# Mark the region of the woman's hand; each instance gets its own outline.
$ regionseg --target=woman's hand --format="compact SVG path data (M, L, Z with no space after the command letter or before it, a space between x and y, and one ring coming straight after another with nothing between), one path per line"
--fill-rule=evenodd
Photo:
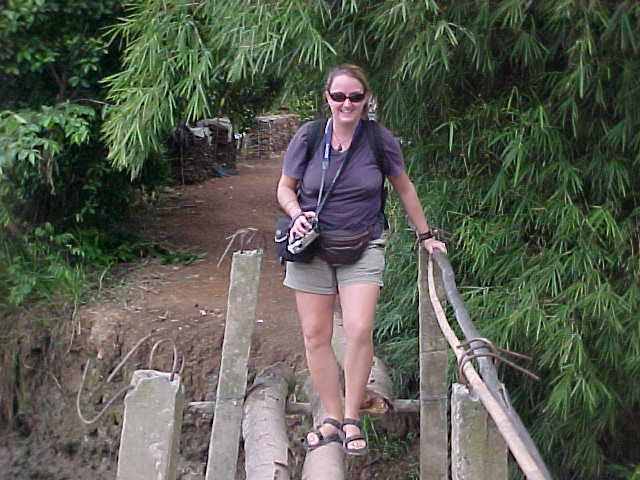
M432 237L421 242L421 244L429 254L433 254L435 251L439 251L443 253L447 252L445 243L442 242Z
M306 211L298 214L294 219L292 226L290 230L290 239L298 238L306 236L312 228L312 219L314 219L316 215L314 211Z

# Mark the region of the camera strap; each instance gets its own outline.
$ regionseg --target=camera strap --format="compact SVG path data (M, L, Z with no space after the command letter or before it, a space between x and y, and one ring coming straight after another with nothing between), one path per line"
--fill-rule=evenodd
M348 150L345 158L338 168L334 177L324 196L323 194L326 172L330 163L331 147L331 140L333 132L333 120L329 119L325 128L324 145L323 153L321 181L319 189L318 200L316 211L316 220L319 216L320 212L323 208L337 181L344 168L350 159L352 154L355 149L355 140L361 128L362 123L360 120L354 132L352 144Z

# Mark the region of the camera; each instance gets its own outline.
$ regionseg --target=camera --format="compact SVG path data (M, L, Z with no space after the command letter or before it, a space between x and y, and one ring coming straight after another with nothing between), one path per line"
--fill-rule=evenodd
M309 220L311 224L311 228L308 232L304 237L300 237L296 235L292 240L291 238L289 244L287 247L288 251L292 254L296 254L301 252L307 248L319 235L319 231L316 217Z

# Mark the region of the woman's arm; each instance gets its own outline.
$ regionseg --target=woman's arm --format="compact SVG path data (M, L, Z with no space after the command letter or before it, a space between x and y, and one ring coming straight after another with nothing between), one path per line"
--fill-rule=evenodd
M298 179L282 174L278 183L276 195L278 203L284 212L289 216L293 218L296 215L301 212L301 209L297 199L296 190Z
M291 230L291 235L297 234L303 238L311 228L311 224L307 219L316 216L314 211L303 212L299 204L296 192L296 188L299 180L289 176L282 174L278 183L276 194L277 200L283 211L294 220Z
M404 208L410 220L415 227L417 234L425 233L430 231L429 226L426 219L420 202L413 184L404 171L397 175L388 177ZM446 253L446 247L444 243L439 241L434 238L430 238L421 242L424 247L430 254L437 250Z

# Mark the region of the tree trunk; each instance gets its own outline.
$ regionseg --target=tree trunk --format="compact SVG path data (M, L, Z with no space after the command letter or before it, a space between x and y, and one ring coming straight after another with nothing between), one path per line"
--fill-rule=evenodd
M391 399L393 388L392 381L383 362L378 358L374 356L372 367L361 406L361 413L376 415L381 415L387 413L393 409ZM342 324L342 314L337 311L334 315L334 326L332 343L336 358L340 366L344 369L344 359L346 344L346 340Z
M291 478L289 452L289 442L285 420L285 406L288 393L295 381L293 369L283 364L278 364L267 368L257 375L245 399L242 429L244 441L246 480L287 480Z
M329 444L307 453L304 462L302 474L302 480L344 480L345 476L344 455L340 444L335 441ZM311 401L313 416L313 424L318 425L326 417L326 413L322 408L319 396L312 385L310 376L305 383L305 391L308 397Z

